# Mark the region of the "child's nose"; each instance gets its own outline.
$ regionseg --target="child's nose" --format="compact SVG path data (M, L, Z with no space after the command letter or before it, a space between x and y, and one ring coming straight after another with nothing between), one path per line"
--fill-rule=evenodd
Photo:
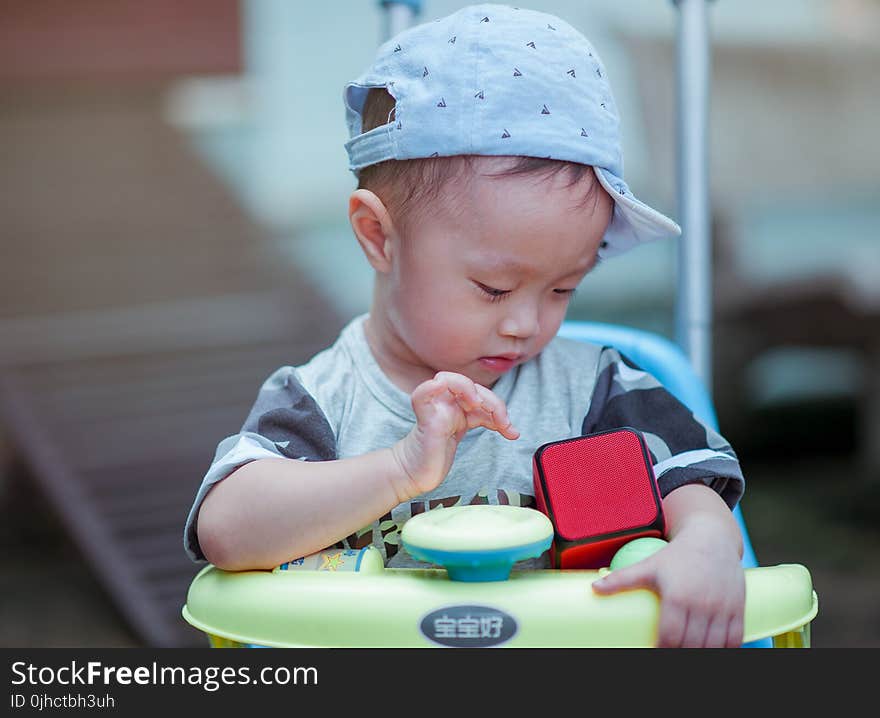
M501 335L525 339L536 335L540 328L538 307L530 302L520 302L509 307L509 311L502 320L499 329Z

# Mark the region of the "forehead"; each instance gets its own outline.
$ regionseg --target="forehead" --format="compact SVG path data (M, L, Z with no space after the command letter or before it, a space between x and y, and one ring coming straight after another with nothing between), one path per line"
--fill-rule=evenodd
M595 262L598 247L610 219L613 202L589 170L575 183L568 171L497 176L497 172L510 166L510 158L478 158L496 162L486 162L453 184L438 202L436 218L452 250L466 262L488 271L524 274L550 271L557 272L562 264L573 274L589 270Z
M521 276L529 277L547 274L556 277L565 277L584 274L593 268L598 260L597 251L577 252L574 261L557 261L545 247L536 242L529 256L519 253L500 254L488 251L464 251L462 259L469 269L486 273L490 276L516 277Z
M509 214L525 216L536 222L546 221L576 212L582 217L593 214L606 192L598 181L592 168L560 162L541 163L547 161L537 158L498 156L471 156L454 166L454 171L446 174L437 194L438 204L448 213L461 219L498 215L492 211L502 207ZM532 167L518 168L518 162L531 160L540 163Z

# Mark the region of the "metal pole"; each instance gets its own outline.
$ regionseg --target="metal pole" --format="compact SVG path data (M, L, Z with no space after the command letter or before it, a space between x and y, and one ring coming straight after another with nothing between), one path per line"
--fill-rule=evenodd
M384 16L383 41L387 40L408 28L413 24L421 9L421 0L379 0L379 4L384 8Z
M677 48L677 104L678 208L683 234L678 246L678 265L679 271L675 312L676 318L676 340L688 356L697 374L711 395L712 383L712 357L711 344L712 290L710 207L708 175L708 117L711 68L708 16L708 0L673 0L679 9Z

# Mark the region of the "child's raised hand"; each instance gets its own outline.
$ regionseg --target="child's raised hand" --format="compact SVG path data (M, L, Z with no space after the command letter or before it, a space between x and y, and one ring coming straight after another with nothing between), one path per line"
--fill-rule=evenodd
M410 498L433 489L443 481L451 466L459 443L468 430L480 426L496 431L511 441L520 436L509 420L505 403L489 389L458 373L440 371L431 379L417 386L410 398L418 422L408 435L392 447L392 451L409 479L410 487L407 492Z
M655 591L661 597L657 642L658 647L737 647L742 643L745 596L745 579L739 556L729 543L708 532L690 530L681 533L665 547L645 559L625 568L615 570L592 584L596 593L609 594L628 589L645 588Z

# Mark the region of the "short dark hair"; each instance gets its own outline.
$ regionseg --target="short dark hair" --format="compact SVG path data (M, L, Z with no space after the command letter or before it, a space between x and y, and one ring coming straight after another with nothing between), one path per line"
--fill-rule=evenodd
M453 156L399 160L387 160L362 168L358 175L358 189L367 189L375 193L387 207L401 233L405 236L411 226L410 216L430 201L438 199L441 193L453 180L463 178L467 169L473 171L478 155ZM569 186L574 186L586 175L593 179L581 204L598 201L597 182L591 166L569 161L523 156L512 158L511 166L499 171L483 174L488 177L506 177L520 175L543 175L546 179L562 172L569 172ZM389 123L395 119L395 98L384 88L371 88L367 94L362 113L362 133Z

